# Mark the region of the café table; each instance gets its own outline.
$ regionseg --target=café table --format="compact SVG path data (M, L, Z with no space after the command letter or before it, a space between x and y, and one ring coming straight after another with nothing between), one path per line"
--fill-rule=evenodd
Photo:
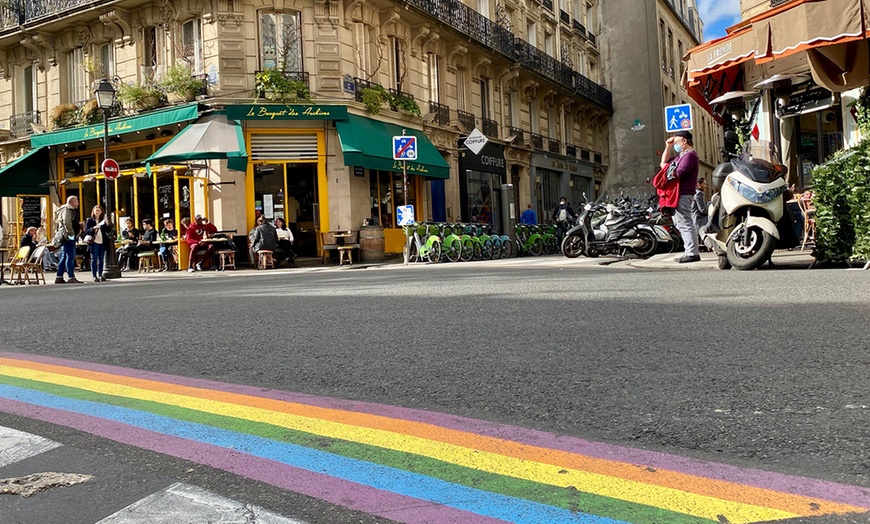
M347 256L347 260L350 265L352 265L352 258L351 254L352 248L345 245L346 239L354 236L353 233L348 232L346 233L339 233L341 232L333 234L336 240L337 249L339 253L339 265L343 265L345 255Z
M178 257L178 238L169 238L167 239L159 239L154 241L153 243L162 246L166 246L172 257L177 263Z

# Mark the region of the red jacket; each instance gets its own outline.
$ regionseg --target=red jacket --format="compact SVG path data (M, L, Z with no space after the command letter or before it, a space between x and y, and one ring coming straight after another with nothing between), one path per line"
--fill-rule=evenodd
M676 209L679 204L680 191L679 178L675 178L672 180L667 180L667 176L668 166L666 166L657 173L652 182L653 187L656 188L659 199L659 208L664 211L665 208Z

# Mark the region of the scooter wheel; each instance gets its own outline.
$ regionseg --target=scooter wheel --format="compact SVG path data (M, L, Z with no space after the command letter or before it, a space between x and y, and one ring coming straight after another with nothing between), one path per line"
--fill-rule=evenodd
M562 240L561 250L564 255L569 258L576 258L584 254L585 248L585 243L580 235L568 235Z

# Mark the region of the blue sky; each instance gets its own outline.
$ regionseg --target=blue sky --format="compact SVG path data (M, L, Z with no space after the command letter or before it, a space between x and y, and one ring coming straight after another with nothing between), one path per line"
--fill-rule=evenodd
M697 0L698 7L701 17L705 24L704 31L704 40L708 41L725 35L725 29L740 21L740 0Z

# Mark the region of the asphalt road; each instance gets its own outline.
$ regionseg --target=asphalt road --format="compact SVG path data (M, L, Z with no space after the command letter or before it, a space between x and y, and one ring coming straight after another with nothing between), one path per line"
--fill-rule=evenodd
M0 351L42 355L272 389L434 411L620 445L870 488L870 273L840 270L729 272L654 272L617 267L550 267L486 263L415 267L139 280L94 284L0 289ZM28 418L0 413L0 425L36 433L129 467L143 484L154 478L179 479L313 523L388 522L384 519L219 471ZM134 480L118 472L118 485L107 484L104 489L127 489ZM68 510L84 523L92 514L84 507Z

